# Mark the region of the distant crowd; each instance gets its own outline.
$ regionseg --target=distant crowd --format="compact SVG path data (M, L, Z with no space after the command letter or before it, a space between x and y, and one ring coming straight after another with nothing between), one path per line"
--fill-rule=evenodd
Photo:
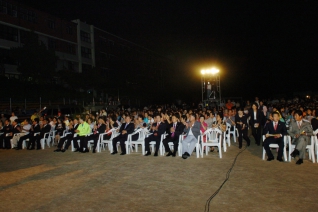
M89 152L88 143L93 140L92 153L96 152L100 144L99 135L103 134L103 140L112 140L108 143L111 154L117 154L117 147L121 145L121 155L125 155L128 151L125 144L129 134L133 135L131 139L136 141L141 139L140 129L146 130L148 134L144 139L145 156L151 155L150 142L155 140L154 156L158 156L160 141L164 145L166 156L176 156L179 145L182 145L182 155L183 159L190 157L196 146L199 135L204 135L202 142L208 142L205 135L212 130L217 129L225 140L223 133L234 129L238 135L239 148L242 148L243 139L250 145L250 134L252 134L256 145L266 144L262 142L262 135L267 135L267 141L277 143L281 141L280 136L295 134L293 141L297 142L301 136L310 136L318 127L316 111L318 107L318 102L307 99L301 100L297 98L287 101L283 100L266 101L256 98L252 103L249 101L242 103L229 100L219 106L212 107L201 103L190 107L185 105L178 107L174 104L149 106L142 109L134 108L111 110L103 109L97 112L74 115L60 114L54 117L47 117L39 111L19 123L17 116L13 112L9 119L2 113L0 124L0 148L20 150L24 147L29 150L44 148L48 141L53 145L57 146L56 152L65 152L71 144L75 152ZM293 132L293 123L304 123L308 123L311 129L305 134ZM275 123L286 127L286 133L283 128L280 133L276 133ZM267 151L268 159L272 160L272 154ZM201 151L214 151L214 147L212 147ZM179 135L185 136L180 144ZM171 151L169 143L175 145ZM273 128L269 127L268 123L273 123ZM281 161L281 154L276 159ZM274 141L268 135L273 135ZM309 139L303 139L307 144ZM293 156L300 155L296 152ZM300 116L301 120L296 117ZM297 143L295 149L297 150Z

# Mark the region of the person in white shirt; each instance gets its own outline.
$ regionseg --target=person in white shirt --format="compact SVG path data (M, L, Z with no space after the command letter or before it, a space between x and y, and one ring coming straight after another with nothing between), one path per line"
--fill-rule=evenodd
M30 120L29 119L25 119L24 122L21 123L21 127L22 129L20 133L19 133L11 139L13 146L15 146L15 149L18 148L16 147L18 142L20 138L20 137L24 136L28 134L31 128L31 125L29 124Z
M15 114L16 113L12 112L12 116L10 118L11 125L13 122L14 121L19 118L16 116L15 115Z

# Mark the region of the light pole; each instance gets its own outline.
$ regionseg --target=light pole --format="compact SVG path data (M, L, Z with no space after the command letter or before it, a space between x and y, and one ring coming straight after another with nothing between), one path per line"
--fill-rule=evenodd
M219 105L221 102L221 93L219 69L215 68L210 68L212 69L207 69L201 70L201 76L202 96L202 102L204 105L204 94L205 90L208 90L212 92L207 95L207 102L211 100L213 101L211 102L218 102ZM214 94L213 98L211 98L211 95ZM216 91L218 94L217 98L216 96ZM206 83L207 80L207 85Z

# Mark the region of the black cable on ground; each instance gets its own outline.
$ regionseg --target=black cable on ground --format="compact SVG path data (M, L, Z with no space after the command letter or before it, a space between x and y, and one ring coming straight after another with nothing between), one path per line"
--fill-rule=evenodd
M234 166L239 155L245 150L246 150L247 146L245 146L245 148L240 151L236 156L233 162L231 167L228 171L226 175L226 178L221 185L211 196L207 201L205 205L205 212L209 212L210 210L210 203L212 200L219 192L221 190L223 186L228 180L230 176L230 174Z

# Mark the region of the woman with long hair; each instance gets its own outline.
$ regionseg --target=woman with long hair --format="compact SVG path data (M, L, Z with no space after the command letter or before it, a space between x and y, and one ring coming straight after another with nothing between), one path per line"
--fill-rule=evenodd
M260 146L261 134L261 125L263 116L262 112L258 109L258 104L254 102L251 106L250 113L249 112L250 120L250 126L252 130L252 134L255 140L255 143L259 146Z

